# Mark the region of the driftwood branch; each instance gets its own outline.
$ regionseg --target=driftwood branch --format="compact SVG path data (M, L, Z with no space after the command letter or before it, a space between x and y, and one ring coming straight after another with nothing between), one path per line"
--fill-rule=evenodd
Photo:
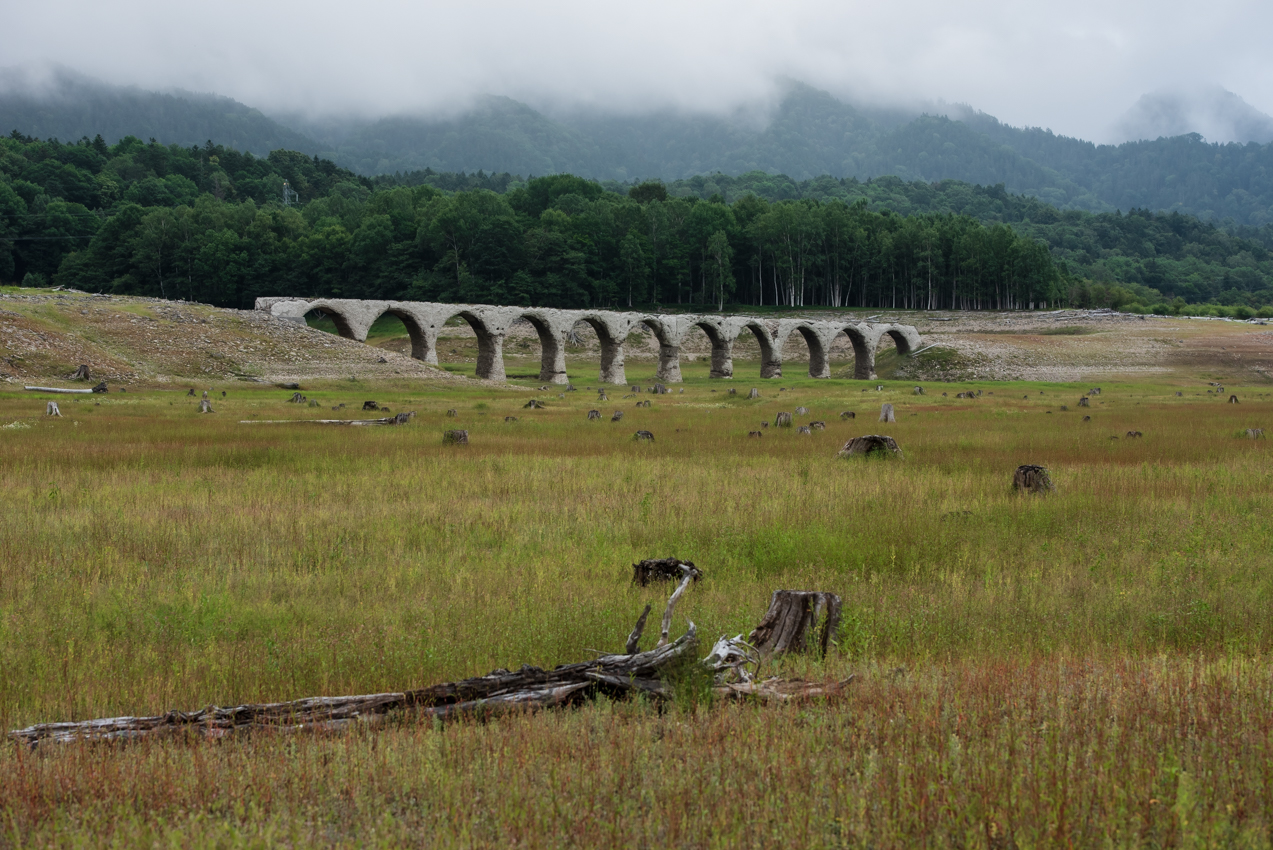
M238 424L261 424L265 425L276 424L313 424L358 426L391 425L404 424L414 416L414 412L408 412L389 417L374 419L354 419L350 420L338 419L301 419L279 420L241 420Z
M662 621L660 639L657 646L662 648L667 642L672 620L673 610L677 601L691 582L695 580L697 572L693 566L682 564L681 569L683 577L680 583L669 599Z
M652 603L647 603L642 613L638 619L633 630L630 634L626 642L625 649L628 654L635 654L639 648L639 641L644 629L649 614L652 609Z

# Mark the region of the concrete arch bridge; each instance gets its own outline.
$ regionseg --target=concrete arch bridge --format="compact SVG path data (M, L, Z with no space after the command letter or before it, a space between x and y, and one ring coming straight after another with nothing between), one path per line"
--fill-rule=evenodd
M404 323L412 343L412 357L437 366L437 332L452 318L461 318L471 326L478 340L477 377L504 381L503 342L510 327L520 319L529 322L537 332L542 350L540 381L567 384L565 355L567 335L580 323L588 324L596 333L601 347L600 382L625 385L624 342L632 331L646 328L659 340L659 362L656 379L665 383L681 382L680 346L692 329L701 329L711 342L711 378L732 378L733 343L745 331L755 336L762 355L761 377L774 379L782 375L782 350L791 333L801 334L809 349L809 377L830 378L829 350L841 333L852 343L855 379L875 379L875 355L883 337L890 336L901 354L911 354L920 347L920 336L914 327L900 324L776 319L717 314L669 315L599 310L575 310L419 302L320 298L311 300L282 297L257 298L255 308L281 318L303 323L306 313L318 309L332 317L341 336L364 342L373 323L384 314L394 315Z

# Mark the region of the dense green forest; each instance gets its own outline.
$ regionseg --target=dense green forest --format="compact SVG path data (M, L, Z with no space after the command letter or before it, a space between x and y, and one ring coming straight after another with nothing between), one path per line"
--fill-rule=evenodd
M1172 301L1214 301L1243 309L1273 304L1273 259L1264 247L1183 215L1065 213L1035 199L952 181L930 184L892 179L795 181L763 174L696 178L679 183L604 184L564 174L526 180L508 175L421 172L367 179L316 157L277 149L264 159L213 144L186 148L126 138L112 147L100 137L69 144L15 134L0 140L0 280L196 300L227 306L249 306L258 295L284 294L529 304L551 306L722 305L895 308L1029 308L1074 303L1166 309Z

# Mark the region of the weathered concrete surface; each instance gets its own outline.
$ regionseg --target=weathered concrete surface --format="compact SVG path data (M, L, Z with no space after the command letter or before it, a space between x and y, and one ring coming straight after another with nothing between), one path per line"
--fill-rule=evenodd
M626 385L623 343L638 325L650 330L659 342L659 363L655 379L664 383L681 382L680 349L687 334L697 327L711 340L711 378L733 378L732 348L740 333L751 333L761 346L761 377L782 377L782 348L793 333L801 334L810 351L809 376L816 378L830 377L828 351L841 333L847 336L855 352L854 378L874 379L875 354L884 335L891 335L900 354L908 354L921 348L921 337L914 327L905 325L708 315L663 315L597 310L562 310L480 305L346 299L301 299L286 297L258 297L255 308L280 318L303 323L305 314L316 309L331 315L341 336L364 342L374 321L387 313L398 317L407 329L412 343L412 357L438 366L436 345L439 330L452 318L461 317L474 329L478 342L477 376L492 380L504 380L503 344L510 325L519 320L530 322L539 336L542 352L540 381L568 384L565 357L566 336L580 322L588 324L596 332L601 348L600 382Z

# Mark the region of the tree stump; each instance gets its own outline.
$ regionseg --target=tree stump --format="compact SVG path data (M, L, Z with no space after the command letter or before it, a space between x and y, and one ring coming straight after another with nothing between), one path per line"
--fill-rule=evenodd
M1176 391L1175 394L1176 397L1183 397L1183 392L1179 391Z
M777 590L772 595L768 610L761 621L749 635L748 642L763 656L773 656L785 653L803 653L809 650L812 637L812 648L821 656L825 656L838 629L841 615L841 598L833 593L809 591Z
M763 432L759 431L749 431L748 437L753 438L760 438L763 436Z
M678 581L682 580L684 573L682 566L689 568L689 573L695 583L704 575L692 562L676 558L663 558L661 559L646 559L633 564L633 584L643 587L648 586L651 582L668 581Z
M544 409L546 406L541 402L535 399L531 399L522 407L525 409Z
M288 399L289 403L302 404L306 402L306 398L299 392L295 392L289 400ZM190 394L193 395L193 389Z
M792 427L792 414L788 412L779 412L776 416L774 423L774 427Z
M1081 396L1078 403L1079 407L1090 407L1090 402L1088 396Z
M52 416L59 417L61 416L58 404L54 401L49 401L46 405L46 416Z
M913 389L913 395L923 395L924 391L922 387L916 385Z
M634 441L645 441L654 442L654 435L649 430L638 430L634 435Z
M200 401L199 413L213 413L214 411L210 404L208 399L205 398Z
M509 423L513 423L518 421L518 418L514 416L507 416L504 418L504 422Z
M103 380L91 389L93 393L107 393L108 389L105 381Z
M902 451L896 442L891 436L883 435L866 435L860 437L856 437L847 442L838 454L839 457L845 458L857 456L868 457L872 456L885 457L903 457Z
M443 433L443 443L446 445L467 445L469 441L468 436L468 430L448 430Z
M809 427L813 430L825 430L825 422L821 421L811 421Z
M1230 395L1228 403L1235 404L1240 403L1236 395Z
M840 415L840 419L843 420L855 419L856 413L852 411L843 411Z
M798 434L812 435L812 430L807 426L799 426L796 431L797 435Z
M730 388L727 394L731 396L737 395L737 391L736 388Z
M587 412L587 421L599 420L601 419L601 415L599 410L594 409Z
M661 384L656 384L653 389L655 394L668 394L669 392L668 388Z
M882 385L877 385L876 390L878 391L882 391L884 390L884 386Z
M399 425L405 424L415 417L415 411L408 411L406 412L400 412L394 416L392 424Z
M455 409L448 409L446 412L446 416L449 418L456 418L458 415L458 411Z
M748 399L758 399L760 396L759 392L757 388L751 388L749 392Z
M192 387L188 389L187 397L194 397L195 395L195 391L193 387Z
M1135 430L1130 430L1126 433L1126 437L1131 438L1141 438L1143 435L1141 431Z
M1082 420L1082 422L1086 423L1091 421L1091 416L1089 415L1085 415Z
M612 422L616 422L620 421L623 417L623 412L616 410L613 414L610 421Z
M1055 488L1051 481L1048 470L1042 466L1029 464L1018 466L1014 473L1012 486L1015 491L1041 494L1052 492Z
M886 403L882 405L879 421L882 422L891 423L895 422L895 414L893 405L890 403Z
M379 405L374 401L365 401L362 406L362 411L375 411L380 409Z
M808 409L803 406L799 406L794 410L795 415L805 415L808 413Z
M766 429L770 426L769 425L768 421L764 421L760 424L762 429Z
M604 390L599 392L597 401L608 401L608 397Z
M77 370L70 375L67 379L74 380L91 380L90 370L88 365L82 364L78 366Z
M307 406L312 408L316 408L320 406L319 402L316 400L309 400Z
M1060 410L1064 411L1068 411L1068 406L1066 405L1060 405Z
M1245 432L1246 436L1251 439L1259 439L1264 437L1263 429L1257 428L1248 428Z

